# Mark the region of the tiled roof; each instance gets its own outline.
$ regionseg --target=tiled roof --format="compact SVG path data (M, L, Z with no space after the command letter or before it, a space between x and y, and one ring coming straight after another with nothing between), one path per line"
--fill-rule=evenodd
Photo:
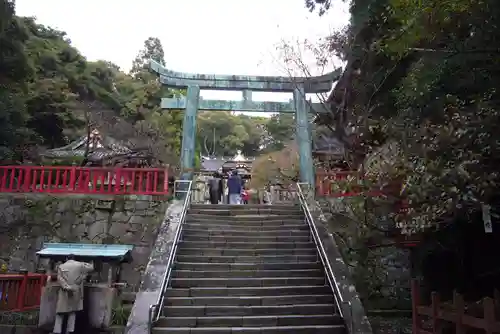
M313 150L317 152L322 152L341 155L345 153L345 148L344 146L337 138L333 137L328 137L324 135L322 135L322 136L314 141L313 146Z
M60 148L50 149L42 153L41 155L47 158L81 157L85 155L87 144L90 140L88 156L90 160L99 160L117 155L132 154L133 152L126 146L112 138L103 136L95 129L91 134L90 138L86 135L83 136L69 144Z
M202 169L208 171L214 171L214 172L219 170L223 164L224 164L225 160L216 159L213 159L209 160L205 160L201 162Z

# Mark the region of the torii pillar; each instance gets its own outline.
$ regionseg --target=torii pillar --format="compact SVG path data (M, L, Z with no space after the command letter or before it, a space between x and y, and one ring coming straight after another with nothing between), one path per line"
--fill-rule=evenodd
M181 163L183 179L191 179L194 166L196 141L196 118L198 110L219 110L261 112L274 112L295 113L296 123L296 138L299 150L300 174L301 182L307 183L314 187L315 178L312 151L311 129L308 115L312 112L324 112L323 106L315 104L312 109L306 99L306 93L322 93L331 91L332 83L340 77L340 70L321 76L308 78L300 77L248 76L199 74L176 72L167 69L155 61L151 61L150 65L152 70L159 74L161 83L169 88L187 89L187 96L183 98L162 98L162 109L185 109L182 144ZM217 90L241 91L244 97L240 101L200 100L200 89ZM251 91L278 92L293 92L293 103L269 102L254 102L251 98Z
M200 87L196 85L191 85L187 87L186 104L183 125L182 143L181 160L181 164L182 172L191 174L194 169L195 152L196 144L196 122L199 103L200 95ZM192 177L186 176L190 179Z

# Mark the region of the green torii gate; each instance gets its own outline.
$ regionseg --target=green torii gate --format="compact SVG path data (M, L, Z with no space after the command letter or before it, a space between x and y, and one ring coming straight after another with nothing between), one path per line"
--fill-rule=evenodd
M296 133L299 151L300 175L301 181L314 185L314 170L311 146L311 131L308 116L310 112L320 113L327 112L323 105L318 103L311 104L306 99L306 93L324 93L331 90L333 82L339 78L342 71L338 70L321 76L307 78L303 77L248 76L228 75L195 74L170 71L156 61L150 61L150 68L159 75L161 83L170 88L187 88L187 96L179 98L163 98L160 105L164 109L185 109L183 128L181 159L182 172L192 171L194 166L196 130L196 118L198 110L221 110L251 112L266 112L295 113L296 123ZM200 99L200 89L235 91L242 91L243 97L242 101L210 100ZM293 92L293 101L287 102L253 102L251 96L252 91L271 92ZM192 175L187 175L182 178L190 178Z

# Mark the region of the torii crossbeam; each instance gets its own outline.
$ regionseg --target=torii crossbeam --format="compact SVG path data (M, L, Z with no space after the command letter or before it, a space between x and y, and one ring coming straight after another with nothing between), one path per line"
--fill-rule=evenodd
M295 113L296 117L296 133L299 150L300 173L301 181L314 185L314 172L311 148L311 131L308 116L309 112L322 113L327 111L322 104L310 104L306 99L306 93L324 93L330 91L333 83L340 77L341 71L339 70L317 77L287 77L198 74L177 72L169 70L155 61L150 61L150 68L159 75L161 84L171 88L187 88L187 94L185 98L163 98L160 106L165 109L185 109L183 128L181 167L184 172L192 171L194 166L196 130L196 118L198 110L222 110L250 112L266 112ZM210 100L200 99L200 89L215 90L242 91L244 98L240 101ZM289 102L254 102L251 98L251 91L272 92L293 92L293 100Z

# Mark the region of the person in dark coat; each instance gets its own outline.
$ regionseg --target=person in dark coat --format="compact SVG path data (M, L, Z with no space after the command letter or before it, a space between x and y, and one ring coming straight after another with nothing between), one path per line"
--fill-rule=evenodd
M217 172L215 172L212 177L209 181L209 193L210 203L213 204L218 204L222 199L222 193L223 187L222 180Z

